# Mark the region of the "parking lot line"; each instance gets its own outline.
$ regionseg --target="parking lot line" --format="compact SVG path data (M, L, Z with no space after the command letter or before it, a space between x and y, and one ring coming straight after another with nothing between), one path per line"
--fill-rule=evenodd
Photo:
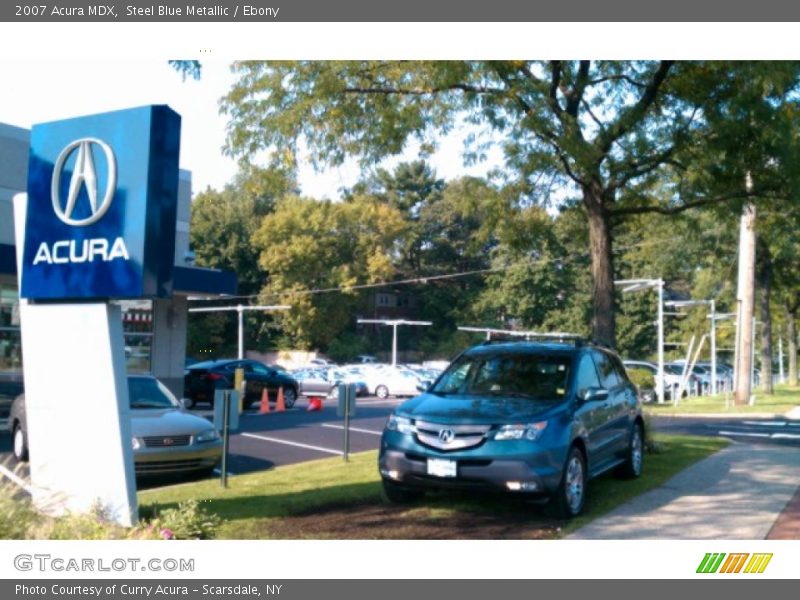
M0 473L6 477L14 483L26 491L30 493L30 487L27 482L11 471L4 466L0 464Z
M349 430L355 432L362 433L379 436L382 435L382 432L354 427L350 427ZM321 425L323 427L342 430L345 429L343 425L325 423Z
M721 430L716 433L721 436L738 436L747 437L764 438L768 438L772 435L768 433L739 432L726 430Z
M289 441L250 433L240 433L241 436L275 443L298 447L341 456L344 455L342 451L333 450L326 448Z

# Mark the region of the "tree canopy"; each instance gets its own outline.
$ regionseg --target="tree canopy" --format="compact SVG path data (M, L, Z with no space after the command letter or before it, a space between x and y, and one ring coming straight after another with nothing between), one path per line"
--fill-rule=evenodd
M237 62L233 68L239 78L221 105L230 117L228 151L248 161L266 153L273 168L294 170L300 151L308 151L316 166L341 164L348 156L357 156L365 166L401 152L410 140L417 140L423 156L433 150L437 137L463 119L497 133L504 151L505 165L519 195L546 206L571 195L580 199L588 227L592 282L592 334L601 341L615 342L613 227L630 216L650 212L672 214L692 207L769 195L780 186L789 139L780 133L791 114L785 107L797 84L797 63L585 61L365 61ZM743 169L748 167L762 172L753 191L745 191ZM468 152L474 159L485 149L477 142Z

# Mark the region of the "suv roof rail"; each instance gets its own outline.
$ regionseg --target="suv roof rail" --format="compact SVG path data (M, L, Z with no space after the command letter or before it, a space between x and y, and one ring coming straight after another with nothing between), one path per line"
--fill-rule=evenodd
M503 343L511 341L519 341L519 338L524 338L524 341L531 341L536 340L557 342L558 343L571 343L577 346L581 345L587 342L584 338L577 334L560 332L552 333L520 332L499 332L494 334L500 336L483 341L481 345L487 345L497 343Z

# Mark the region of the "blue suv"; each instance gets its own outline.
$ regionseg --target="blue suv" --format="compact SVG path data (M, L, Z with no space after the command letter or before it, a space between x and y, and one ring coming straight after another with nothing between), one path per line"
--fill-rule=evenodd
M576 516L584 509L586 481L615 467L622 476L637 477L642 473L645 430L640 401L635 387L629 380L619 357L607 348L578 340L573 344L521 342L485 343L463 352L426 392L400 405L388 419L381 440L379 464L385 495L392 502L408 502L421 496L426 489L498 490L549 499L557 514L568 518Z

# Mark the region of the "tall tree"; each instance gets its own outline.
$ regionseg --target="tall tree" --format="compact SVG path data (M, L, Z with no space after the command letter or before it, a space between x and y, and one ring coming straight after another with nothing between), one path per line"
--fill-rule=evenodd
M196 262L200 266L236 272L238 280L238 293L247 296L259 293L268 275L258 264L258 252L251 240L261 219L272 211L277 198L292 190L294 185L281 174L273 171L250 168L242 171L221 191L209 188L195 195L191 208L191 245L196 255ZM222 315L210 313L196 313L191 316L192 322L188 344L188 353L200 356L209 353L218 356L232 353L236 348L236 322L232 315ZM264 326L272 317L249 312L246 316L246 345L251 348L263 340L267 331Z
M515 176L521 191L546 202L550 190L568 187L578 190L588 223L592 281L592 330L595 338L611 343L615 340L612 223L629 215L647 212L675 213L696 205L745 197L743 182L734 180L711 196L696 197L697 186L683 186L664 202L656 202L648 192L653 182L667 173L687 169L687 163L713 136L712 121L740 117L724 108L743 95L738 88L757 89L773 103L782 102L796 66L763 65L757 68L736 63L676 63L672 61L537 61L508 61L240 62L233 64L238 80L221 105L230 116L228 148L234 155L253 158L267 150L273 165L295 165L301 146L308 149L315 164L337 164L354 154L366 165L402 151L410 138L419 140L423 153L432 150L436 138L464 118L501 134L507 170Z
M265 302L290 304L293 308L276 316L287 342L296 347L324 349L353 323L353 316L365 296L353 287L360 284L380 282L390 278L394 271L392 261L394 248L403 231L404 223L397 210L370 197L360 196L338 203L289 196L279 201L274 212L263 219L252 239L254 248L259 254L259 265L270 276L260 293Z

